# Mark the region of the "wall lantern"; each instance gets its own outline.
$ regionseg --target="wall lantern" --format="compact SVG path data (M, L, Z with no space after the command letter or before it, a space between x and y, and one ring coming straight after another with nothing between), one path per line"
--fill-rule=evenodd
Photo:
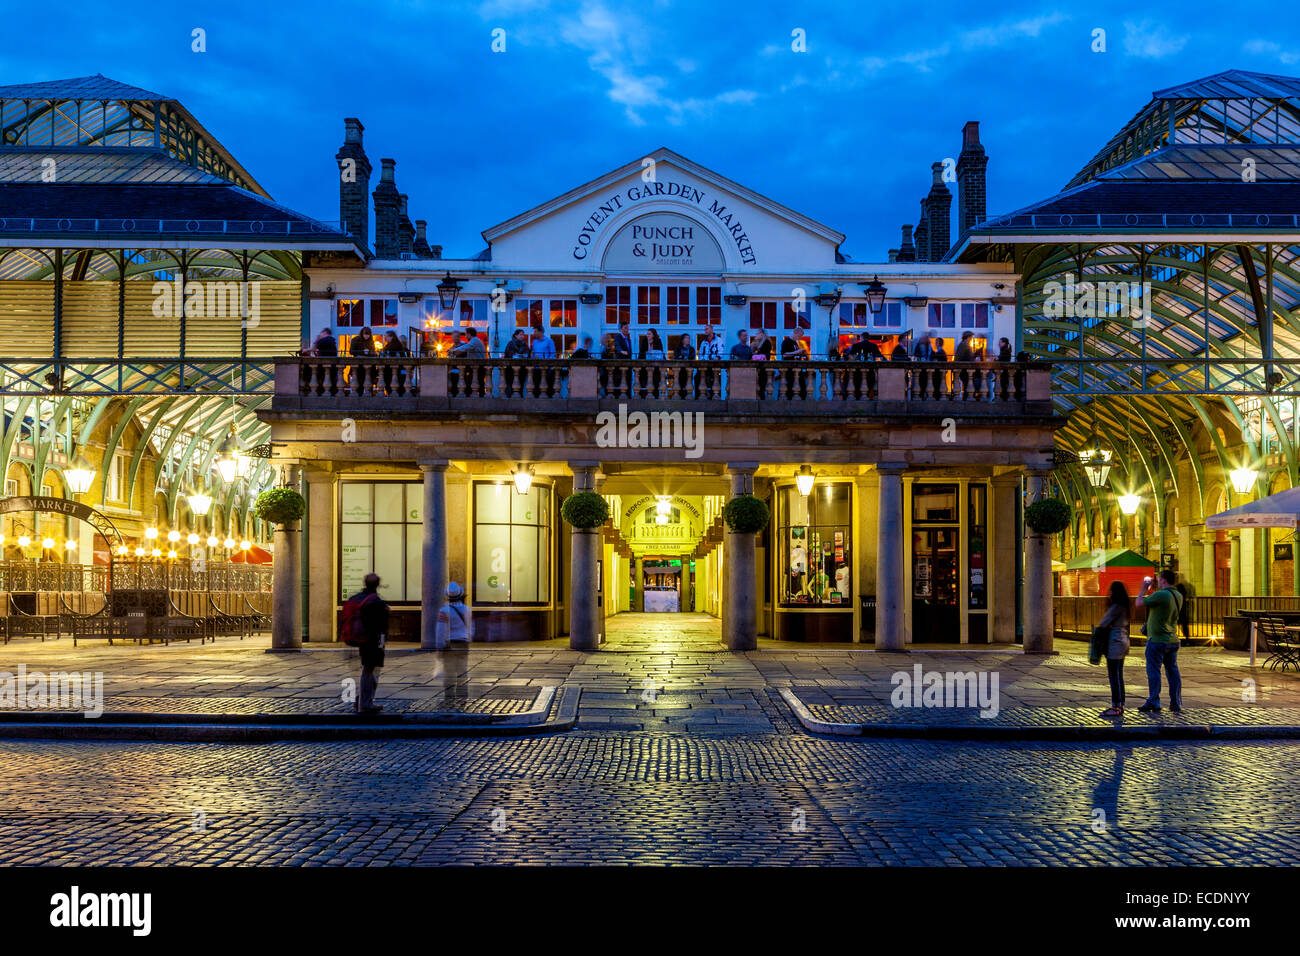
M65 469L64 476L70 491L75 495L83 494L88 491L96 475L95 471L84 455L78 452L74 457L69 468Z
M1141 497L1132 493L1118 496L1118 502L1121 512L1127 516L1131 516L1135 514L1141 502Z
M512 475L513 480L517 493L521 495L527 494L531 487L534 475L533 469L520 464Z
M799 492L802 496L807 497L811 492L813 488L815 480L815 476L810 467L804 464L795 477L796 484Z
M1234 470L1230 474L1230 480L1235 491L1239 494L1248 494L1254 487L1258 478L1258 471L1250 467L1244 466Z
M437 287L439 295L442 311L451 311L455 306L461 286L459 282L447 273Z
M869 284L863 283L866 298L869 309L872 314L878 314L882 311L887 290L886 286L881 283L877 274Z
M656 515L667 516L671 514L671 497L666 495L656 496Z

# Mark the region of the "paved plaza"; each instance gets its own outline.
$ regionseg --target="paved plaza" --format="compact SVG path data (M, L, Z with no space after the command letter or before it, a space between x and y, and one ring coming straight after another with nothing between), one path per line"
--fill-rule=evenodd
M1106 705L1104 673L1086 663L1083 644L1063 643L1052 657L942 651L890 656L860 649L769 645L744 655L723 651L708 618L628 615L615 619L604 651L592 654L550 645L477 645L468 670L473 696L509 710L547 686L581 687L578 721L573 731L510 738L206 744L0 740L0 864L126 864L130 865L495 863L926 864L1300 864L1300 741L1068 743L834 738L810 734L780 693L791 691L824 718L888 705L892 674L920 663L925 670L997 670L1003 714L1071 710L1092 715ZM109 711L180 713L344 713L340 688L357 667L349 650L267 654L262 641L225 640L202 646L72 646L66 642L14 642L3 649L5 670L102 670ZM1184 650L1185 714L1233 710L1260 724L1300 709L1300 676L1249 668L1234 651ZM431 711L443 705L435 655L396 649L383 672L380 698L392 708ZM1139 654L1129 664L1131 693L1144 687ZM893 719L925 721L925 712L900 709ZM1242 702L1245 678L1254 679L1254 703ZM1134 714L1129 721L1171 721Z

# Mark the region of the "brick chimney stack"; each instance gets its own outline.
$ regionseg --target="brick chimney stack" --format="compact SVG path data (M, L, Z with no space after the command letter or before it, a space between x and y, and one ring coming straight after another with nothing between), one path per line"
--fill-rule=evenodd
M427 220L415 220L415 236L413 242L413 251L419 258L424 259L433 258L431 250L427 241Z
M369 209L367 194L372 167L363 149L363 125L358 118L345 118L345 140L335 156L339 166L340 186L340 220L345 230L357 239L364 249L369 250Z
M929 262L929 256L927 212L927 199L923 198L920 202L921 208L921 214L914 231L915 253L915 261L922 262Z
M927 231L926 242L928 250L925 260L931 262L941 262L951 245L951 216L952 194L943 180L944 163L935 161L932 165L932 187L924 201Z
M398 218L400 203L400 196L395 184L395 159L385 158L381 160L381 179L372 195L375 215L375 241L374 246L375 256L380 259L399 259L400 245L398 231Z
M987 156L979 138L979 125L977 121L968 121L963 128L963 146L957 162L956 171L958 190L958 220L959 240L967 235L971 229L986 218L986 176Z
M911 262L916 261L916 249L913 243L912 233L913 229L912 225L905 223L902 227L902 238L898 253L897 261L902 262Z
M400 193L399 198L398 223L398 231L399 253L406 255L413 254L413 242L415 234L415 228L409 217L408 206L409 199L408 194Z

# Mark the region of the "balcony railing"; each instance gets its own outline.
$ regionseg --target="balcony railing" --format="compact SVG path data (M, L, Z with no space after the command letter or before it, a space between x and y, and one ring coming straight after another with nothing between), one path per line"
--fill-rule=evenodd
M957 407L975 414L1050 414L1050 366L1044 363L786 362L597 361L354 357L303 357L277 361L275 410L310 409L438 410L452 408L542 411L624 400L689 405L716 403L770 413L833 411L875 404L881 413L903 411L930 412Z

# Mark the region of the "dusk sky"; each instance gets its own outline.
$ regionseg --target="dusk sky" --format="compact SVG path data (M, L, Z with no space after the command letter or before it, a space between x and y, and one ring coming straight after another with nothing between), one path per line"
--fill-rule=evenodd
M1055 193L1156 90L1228 69L1300 75L1300 26L1278 15L1227 17L1223 5L1098 3L1087 9L1030 3L971 4L938 0L890 8L859 4L713 3L677 0L629 4L511 0L473 4L398 2L275 4L234 1L201 10L149 6L135 13L79 2L61 4L56 21L42 5L13 4L6 13L7 42L0 49L0 85L98 73L177 98L284 204L324 220L338 219L336 153L346 115L361 117L376 182L380 157L396 157L398 187L411 196L411 216L429 220L429 241L443 244L448 257L473 255L485 246L480 231L663 145L848 235L843 250L858 261L879 261L898 240L900 223L915 222L933 161L958 155L963 122L978 119L989 156L989 213L1007 212ZM206 52L191 51L193 29L206 30ZM505 30L505 53L492 52L493 30ZM1096 29L1105 29L1105 53L1091 52ZM807 52L793 51L794 30L804 30Z

